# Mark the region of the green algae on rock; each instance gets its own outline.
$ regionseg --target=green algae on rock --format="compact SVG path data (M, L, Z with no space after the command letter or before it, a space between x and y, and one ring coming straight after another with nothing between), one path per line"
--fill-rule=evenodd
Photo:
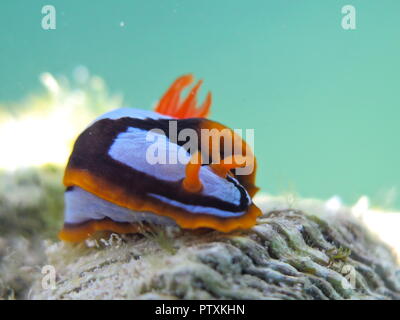
M400 271L391 249L373 236L357 220L343 213L329 214L322 211L313 217L295 209L276 209L267 211L252 230L224 234L213 231L185 231L177 229L166 230L168 239L164 237L134 235L121 237L114 235L109 240L93 241L94 246L90 248L83 244L73 246L65 243L55 243L47 247L48 264L54 265L57 275L56 289L43 290L39 280L33 285L31 298L36 299L400 299ZM169 241L166 246L162 241Z
M62 168L55 166L50 165L39 168L34 168L20 169L13 172L0 172L0 236L4 237L21 236L27 239L38 238L44 239L47 238L56 239L57 231L62 224L63 198L63 194L64 188L61 183L62 179Z
M0 172L0 295L0 299L25 299L34 279L41 276L40 269L45 258L42 241L47 238L55 240L58 231L62 223L63 193L63 187L60 182L62 178L62 169L51 165L38 168L31 168L21 169L10 172Z

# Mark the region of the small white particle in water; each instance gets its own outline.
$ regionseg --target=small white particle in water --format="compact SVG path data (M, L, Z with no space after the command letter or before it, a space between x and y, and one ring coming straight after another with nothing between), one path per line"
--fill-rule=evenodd
M124 27L125 25L125 24L122 20L120 23L120 27Z

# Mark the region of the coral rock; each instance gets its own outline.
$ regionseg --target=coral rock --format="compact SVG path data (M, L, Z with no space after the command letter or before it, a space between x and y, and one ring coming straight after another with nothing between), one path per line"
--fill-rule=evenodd
M250 230L226 234L210 231L157 230L153 234L118 237L114 235L108 240L94 241L95 246L89 248L83 244L75 246L63 243L55 243L47 247L48 263L54 265L57 275L56 289L42 289L40 280L33 285L32 299L400 299L400 274L395 257L390 248L378 240L356 220L348 214L338 213L333 215L323 212L315 217L293 209L269 210L260 218L257 225Z

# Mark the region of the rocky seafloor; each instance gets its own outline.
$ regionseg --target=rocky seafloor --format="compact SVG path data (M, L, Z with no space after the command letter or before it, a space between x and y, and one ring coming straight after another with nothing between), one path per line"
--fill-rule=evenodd
M59 242L54 236L61 222L60 206L62 206L62 188L58 189L52 175L56 173L46 171L45 175L26 174L19 180L13 178L12 183L0 193L1 208L0 217L2 224L0 240L0 297L4 299L247 299L400 299L400 269L395 251L372 233L346 208L334 211L326 209L321 202L295 204L282 198L259 197L257 202L263 210L264 214L253 229L226 234L205 230L188 230L154 227L153 231L135 235L119 236L114 234L76 245ZM55 283L48 288L42 271L44 265L51 265L55 272ZM26 188L20 193L32 195L27 201L15 201L12 190L14 181L18 181L18 188ZM34 192L28 188L41 185L42 192ZM33 228L28 223L29 219L33 221ZM49 193L54 201L47 199Z
M62 243L55 243L47 247L48 263L54 266L57 271L57 282L54 289L43 290L39 280L30 295L32 299L400 299L400 272L390 248L380 242L356 221L343 212L333 215L308 215L296 209L275 209L265 213L252 230L225 234L209 231L156 230L143 236L120 237L113 234L107 241L92 242L92 249L82 245L74 246Z

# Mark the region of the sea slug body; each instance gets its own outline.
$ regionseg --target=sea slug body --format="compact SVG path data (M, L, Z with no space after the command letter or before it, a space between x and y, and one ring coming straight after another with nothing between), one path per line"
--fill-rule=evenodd
M251 200L258 189L255 185L256 164L254 155L248 145L232 130L221 124L206 118L209 112L211 103L210 92L201 107L196 107L196 97L201 81L196 84L182 102L180 98L181 91L193 81L192 75L184 75L175 81L159 102L154 111L126 108L117 109L99 117L80 134L76 141L64 174L65 194L65 212L64 226L58 236L62 241L79 242L99 231L110 231L118 233L137 233L143 223L151 223L161 225L177 225L186 229L209 228L224 232L252 227L261 213ZM179 159L174 161L159 162L149 161L149 155L153 149L156 156L163 152L168 160ZM192 132L196 133L196 150L193 150L193 142L188 149L188 139L177 138ZM251 167L248 174L238 175L236 169L247 167ZM204 139L203 130L213 133ZM220 157L220 161L214 161L215 151ZM214 139L221 131L225 134ZM235 148L226 148L229 144Z

